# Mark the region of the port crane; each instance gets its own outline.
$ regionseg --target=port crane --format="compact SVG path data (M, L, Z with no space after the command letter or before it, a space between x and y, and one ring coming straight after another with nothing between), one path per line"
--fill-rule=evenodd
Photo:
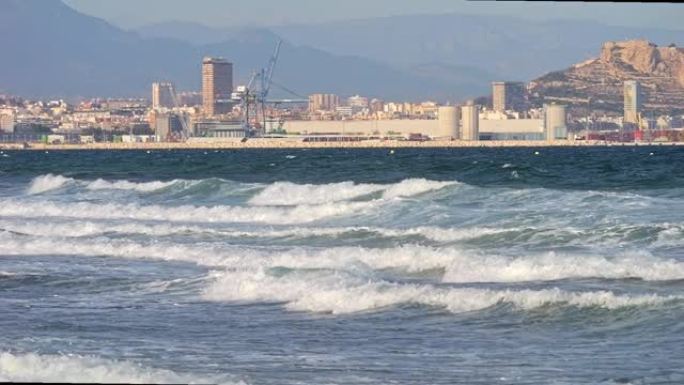
M242 124L245 131L245 138L257 136L265 133L266 117L266 104L272 104L276 105L288 103L304 103L309 101L306 98L293 92L285 87L279 85L273 81L273 76L278 60L282 43L279 39L266 67L252 73L252 75L247 85L238 86L235 92L231 95L231 99L239 103L242 111ZM282 99L276 100L268 99L270 90L273 84L287 92L301 98L302 99ZM263 124L260 130L258 123L260 113Z

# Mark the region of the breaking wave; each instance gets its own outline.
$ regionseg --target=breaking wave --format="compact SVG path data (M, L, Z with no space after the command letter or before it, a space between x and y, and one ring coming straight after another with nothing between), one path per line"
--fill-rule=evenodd
M251 229L247 228L232 228L207 226L198 224L194 225L136 222L118 223L105 222L94 219L81 221L61 220L46 221L39 223L28 223L23 220L0 220L0 230L10 231L18 234L47 236L70 237L81 237L114 234L135 234L155 236L190 235L200 235L205 234L220 235L228 237L259 238L290 238L297 239L313 237L339 237L366 234L378 237L421 237L428 240L439 242L451 242L516 231L518 229L494 228L445 228L425 226L403 229L398 229L363 226L337 227L276 227L270 226Z
M484 310L502 304L509 304L523 310L531 310L545 306L570 306L582 308L594 307L612 310L625 307L646 306L655 306L683 299L675 296L643 295L618 295L609 291L571 292L564 291L557 288L540 290L502 290L467 288L442 288L431 285L403 284L384 282L374 282L358 278L351 278L340 273L320 274L303 272L278 277L262 272L255 274L251 272L225 272L205 291L205 299L216 301L285 303L286 308L293 311L301 311L343 314L378 310L404 304L413 304L440 307L454 313Z
M291 224L312 222L326 218L352 214L360 210L371 208L379 202L343 202L318 205L302 205L291 207L268 207L228 206L220 205L207 207L190 205L174 206L127 204L96 204L87 202L69 203L41 202L21 202L13 200L2 201L0 207L0 215L30 218L41 218L50 217L84 219L122 219L179 222L200 223L256 223Z
M0 354L0 382L59 382L84 383L236 383L225 378L197 376L176 373L170 370L151 368L126 361L113 361L94 357L71 355L41 355L32 353L24 354L15 354L4 352Z
M409 245L390 248L336 247L325 248L293 247L285 249L271 249L210 243L197 243L190 245L159 241L147 243L102 238L72 242L45 237L19 237L11 235L0 235L4 255L74 255L185 261L207 266L255 272L261 269L282 268L299 270L316 269L354 272L363 275L389 269L400 275L412 275L429 271L439 270L439 280L450 283L469 283L550 281L574 278L628 279L635 278L652 281L676 280L684 279L684 263L670 259L660 259L643 254L621 255L610 258L590 255L563 255L552 253L516 257L498 256L486 256L470 253L454 247L432 247Z
M357 184L353 182L345 182L320 185L298 184L287 182L277 182L268 186L251 199L249 203L255 205L291 205L332 203L349 200L375 193L383 192L382 197L386 199L416 195L439 189L457 183L455 182L441 182L422 179L407 179L398 183L385 185L375 184Z
M165 182L160 181L142 182L132 182L124 180L116 181L107 181L102 179L98 179L87 184L86 188L90 190L130 190L140 192L150 192L163 189L178 183L182 181L176 180Z
M51 191L61 188L66 185L75 181L73 178L70 178L59 175L48 174L46 175L39 176L33 179L27 190L28 195L33 195L40 194Z

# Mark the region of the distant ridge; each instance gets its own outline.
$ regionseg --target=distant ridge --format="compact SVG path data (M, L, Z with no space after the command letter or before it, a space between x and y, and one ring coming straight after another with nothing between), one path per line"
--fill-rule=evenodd
M98 96L148 96L150 84L158 80L169 80L175 82L178 89L200 89L200 59L205 55L221 55L234 62L238 80L244 81L251 71L264 65L268 59L278 37L270 31L255 29L237 31L230 39L212 44L195 44L171 38L146 38L135 32L124 31L100 19L79 13L58 0L0 0L0 45L2 49L0 60L0 91L28 97L51 97L84 98ZM373 97L393 98L403 100L416 100L432 97L448 100L456 100L477 92L483 92L486 85L475 82L455 82L416 75L372 60L351 56L336 56L321 50L285 42L276 74L277 81L302 94L317 92L333 92L345 95L360 93Z

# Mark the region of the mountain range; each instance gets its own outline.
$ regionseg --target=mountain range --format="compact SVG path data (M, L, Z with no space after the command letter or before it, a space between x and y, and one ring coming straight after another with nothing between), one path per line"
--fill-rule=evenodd
M343 95L359 94L397 100L418 100L430 98L440 101L459 101L465 98L488 93L490 80L528 80L546 72L565 67L594 53L604 40L646 37L661 44L680 43L682 33L656 29L649 30L604 26L597 23L570 21L553 22L547 21L534 22L499 16L475 16L458 14L401 16L319 24L278 26L267 29L247 28L212 28L193 23L171 22L144 27L134 31L126 31L97 18L80 13L58 0L0 0L0 44L4 53L0 58L0 91L31 97L147 96L152 81L167 80L175 82L178 89L197 90L200 86L200 65L203 55L223 56L235 63L236 83L245 81L250 72L265 65L277 40L283 38L284 42L275 75L276 82L303 95L315 92L331 92Z

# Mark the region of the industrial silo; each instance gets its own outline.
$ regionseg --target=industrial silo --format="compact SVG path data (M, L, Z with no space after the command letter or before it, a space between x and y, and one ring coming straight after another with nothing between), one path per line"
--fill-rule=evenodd
M433 136L438 137L459 139L459 110L454 106L441 106L438 110L438 121L439 119L438 132Z
M560 139L567 139L566 112L566 106L564 105L548 104L544 106L544 128L546 139L550 141Z
M477 108L471 100L465 105L461 107L462 126L461 133L461 139L463 140L474 141L479 140L479 113Z

